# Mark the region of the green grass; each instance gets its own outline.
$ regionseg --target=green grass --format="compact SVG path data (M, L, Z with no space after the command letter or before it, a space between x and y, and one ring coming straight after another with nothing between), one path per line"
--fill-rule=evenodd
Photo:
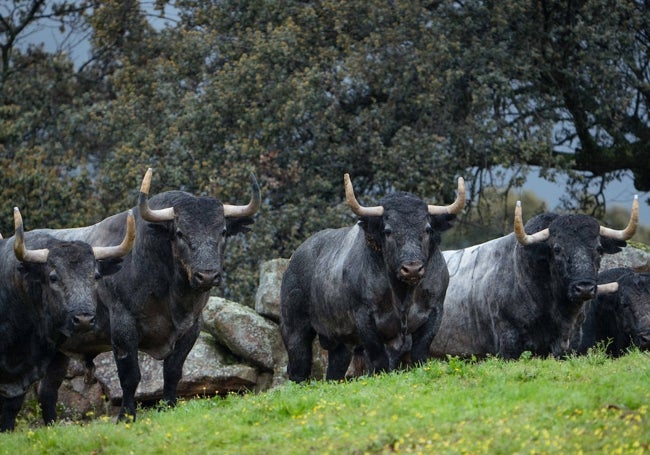
M158 454L260 454L465 453L477 454L650 453L650 354L633 351L619 359L609 359L600 350L583 357L573 357L566 360L523 358L517 361L505 361L493 358L482 361L432 361L416 369L338 383L316 382L302 385L288 384L267 393L229 396L225 398L187 400L168 411L141 410L136 423L118 425L106 419L84 424L29 428L24 422L16 433L0 435L0 454Z

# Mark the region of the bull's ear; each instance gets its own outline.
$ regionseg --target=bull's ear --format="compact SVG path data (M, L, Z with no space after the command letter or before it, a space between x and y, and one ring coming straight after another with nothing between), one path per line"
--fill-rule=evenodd
M22 275L28 275L39 265L37 264L27 263L19 262L17 269Z
M444 214L440 215L430 215L430 223L433 230L440 233L445 231L453 227L453 223L458 217L454 214Z
M620 252L626 245L627 247L627 242L623 240L618 240L606 237L601 236L600 241L601 239L601 245L603 249L603 253L608 254L614 254Z
M547 263L551 260L552 256L552 249L549 245L547 241L543 241L539 242L536 242L522 247L527 258L538 263ZM522 246L516 240L517 245Z
M166 222L158 223L152 222L148 222L145 228L151 231L153 235L166 235L170 232L173 236L174 223Z
M115 273L120 270L122 266L122 261L124 259L120 257L118 258L103 259L97 261L98 272L102 277L114 274Z
M232 236L241 233L247 233L252 229L248 226L254 223L254 219L251 217L227 217L226 220L226 236Z
M367 217L362 217L358 219L357 224L359 227L365 231L367 231L369 226Z

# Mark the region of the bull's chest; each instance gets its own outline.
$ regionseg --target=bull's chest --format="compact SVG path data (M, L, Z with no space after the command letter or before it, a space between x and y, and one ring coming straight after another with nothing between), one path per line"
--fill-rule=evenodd
M147 353L157 359L162 359L168 356L174 349L177 341L193 328L200 316L200 309L181 311L174 311L174 306L168 305L165 310L149 311L141 315L139 319L139 332L141 333L139 349Z
M413 332L425 322L430 312L430 308L417 299L412 294L401 300L391 296L376 304L373 313L374 322L378 332L383 339L390 339Z

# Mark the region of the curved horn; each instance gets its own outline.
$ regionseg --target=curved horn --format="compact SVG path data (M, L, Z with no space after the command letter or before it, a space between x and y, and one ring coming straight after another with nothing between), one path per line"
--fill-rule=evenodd
M618 282L614 281L609 283L597 285L597 294L607 294L614 293L618 291L619 286Z
M514 228L514 232L516 237L520 244L524 246L539 242L544 241L549 237L550 233L548 228L542 230L534 234L529 235L525 233L524 226L522 219L521 201L517 201L515 209Z
M621 240L627 240L631 238L636 231L638 225L639 215L639 210L638 195L635 195L634 198L629 222L627 226L622 230L617 230L601 226L600 227L600 236Z
M127 214L126 225L127 223L125 236L120 245L104 247L93 247L94 257L99 260L104 259L116 258L124 256L130 252L134 244L135 238L135 222L133 212L130 208Z
M149 167L144 177L142 182L138 200L138 203L140 214L145 221L157 222L174 220L175 215L173 207L170 207L162 209L150 209L148 202L148 197L152 174L152 169Z
M346 196L346 200L348 204L351 208L354 213L359 216L382 216L384 211L383 206L378 206L364 207L359 204L355 196L351 181L348 173L344 173L344 183Z
M445 206L432 205L428 205L428 210L429 214L433 215L450 214L456 214L460 213L463 209L465 205L466 201L466 194L464 181L463 177L458 177L458 184L457 195L456 199L452 204Z
M225 217L244 217L251 216L257 212L261 204L260 188L253 173L251 173L250 178L252 193L250 202L246 205L235 205L225 204L223 205Z
M46 263L49 252L49 249L42 249L30 250L26 248L24 241L24 229L22 217L18 208L14 207L13 211L14 217L15 232L14 243L14 252L17 259L22 262L41 263Z

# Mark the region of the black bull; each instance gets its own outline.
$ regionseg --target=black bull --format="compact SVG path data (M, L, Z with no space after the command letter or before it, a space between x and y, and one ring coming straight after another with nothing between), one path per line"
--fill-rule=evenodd
M618 291L599 296L586 305L584 322L582 324L582 335L574 338L571 346L579 353L586 353L588 349L602 343L606 346L606 352L613 356L619 356L625 354L633 345L643 350L650 350L650 273L640 273L627 268L615 268L603 271L599 275L599 283L608 283L614 281L618 284Z
M212 287L220 284L222 277L222 262L227 237L247 230L260 204L260 192L256 179L251 175L252 198L248 205L240 206L224 204L212 197L197 197L183 191L167 191L148 199L151 173L148 169L143 181L136 213L136 241L132 253L125 258L121 271L100 284L96 329L82 336L74 337L60 347L62 352L40 385L39 394L45 422L56 419L57 390L63 378L68 355L82 358L91 369L92 359L99 353L112 350L116 363L123 397L118 419L135 418L135 393L141 377L138 361L138 350L143 351L157 359L163 359L163 400L170 405L175 405L177 385L181 378L183 365L199 334L201 312L207 302ZM57 232L57 236L107 243L119 235L125 213L120 213L91 226Z
M356 226L321 231L306 240L293 254L281 284L281 331L288 354L288 375L292 381L303 381L310 376L312 361L312 343L316 333L323 348L328 350L327 379L338 379L344 376L351 358L351 349L364 348L371 371L385 371L396 367L403 355L410 354L411 361L418 362L426 359L428 346L438 327L448 278L447 270L439 248L440 234L451 227L450 223L465 204L464 184L460 178L456 203L448 207L432 206L409 193L394 193L383 198L378 207L361 207L356 200L349 177L345 174L345 186L348 203L360 218Z
M120 260L132 247L135 230L133 216L128 216L129 223L124 241L117 247L92 247L86 243L78 241L63 241L42 233L34 232L24 233L22 218L17 208L14 212L16 231L14 238L0 241L0 346L0 407L2 412L0 431L12 430L28 387L42 377L62 342L75 334L91 329L95 321L95 314L97 283L101 277L114 273L119 267Z
M617 231L600 226L596 220L586 215L567 215L547 214L539 215L528 222L524 230L519 202L515 212L515 233L461 250L443 252L450 275L441 326L431 345L430 355L443 358L448 355L471 356L499 355L505 358L516 358L525 350L537 355L563 355L569 347L569 342L579 328L584 302L594 298L597 293L597 275L602 255L616 253L635 232L638 221L638 200L635 199L629 224L623 231ZM598 292L611 292L613 286L601 285Z

